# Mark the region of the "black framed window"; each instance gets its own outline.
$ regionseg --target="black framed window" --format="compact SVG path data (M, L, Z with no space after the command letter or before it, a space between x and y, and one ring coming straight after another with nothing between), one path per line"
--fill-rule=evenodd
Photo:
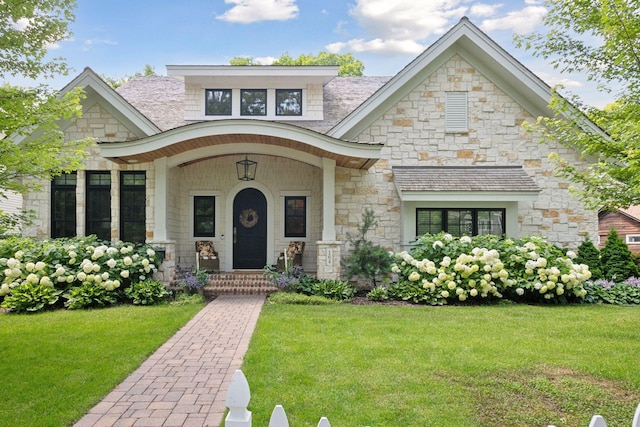
M86 220L85 224L86 230L86 235L94 234L99 238L103 240L111 240L111 177L109 171L102 171L98 172L92 171L87 171L86 176Z
M285 237L306 237L306 197L302 196L289 196L285 198Z
M267 95L267 89L241 89L241 97L240 114L244 116L265 116L267 113L266 109Z
M232 115L232 89L205 89L205 115Z
M144 171L122 171L120 177L120 239L125 242L144 243L146 238L146 175Z
M276 89L276 115L283 116L302 116L302 89Z
M435 234L442 231L447 232L455 236L471 235L481 235L488 234L501 235L505 234L505 221L506 209L468 209L418 208L416 211L416 234L421 235L426 233Z
M52 180L51 187L51 238L73 237L76 236L76 197L77 175L74 171L73 173L65 174L56 177Z
M194 237L215 237L215 196L194 196L194 228L193 233Z

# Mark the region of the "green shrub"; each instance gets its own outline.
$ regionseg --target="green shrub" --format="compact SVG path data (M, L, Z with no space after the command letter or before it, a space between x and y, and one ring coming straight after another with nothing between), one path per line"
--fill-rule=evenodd
M35 283L26 282L11 288L11 292L6 296L0 306L12 312L24 312L22 311L32 312L39 311L47 307L51 307L55 305L59 298L61 291L57 290L51 286Z
M339 301L349 300L355 296L356 290L354 286L347 282L343 282L338 280L325 280L321 281L317 281L311 285L311 295L320 296Z
M274 304L284 304L307 305L320 305L339 304L339 301L320 296L300 294L301 293L283 292L277 292L270 295L268 301Z
M392 261L392 259L388 251L381 247L372 243L366 239L367 232L374 227L377 223L374 216L374 212L370 209L366 209L362 216L362 223L357 228L358 232L355 236L347 232L347 239L352 247L350 252L345 258L341 260L341 265L348 280L354 277L360 277L369 281L372 289L376 287L378 282L384 278L389 273Z
M172 305L176 305L178 306L196 304L201 304L205 302L205 298L202 294L198 293L190 293L178 292L176 295L174 300L169 303Z
M209 278L209 273L205 270L195 270L195 272L190 269L184 269L180 266L176 266L175 274L178 279L178 283L186 293L198 293L203 287L207 285Z
M430 304L438 304L438 298L429 290L423 286L423 284L418 282L405 280L398 281L400 282L390 284L387 291L388 297L393 300L409 301L417 304L421 303Z
M384 286L377 286L367 293L367 297L369 300L378 302L387 301L389 298L388 288Z
M604 274L604 278L618 282L623 281L631 277L638 277L640 274L636 265L633 260L631 252L626 244L618 235L615 229L611 229L608 235L604 248L600 251L602 268Z
M109 290L102 286L95 283L85 282L78 286L74 287L64 294L66 301L64 305L69 309L74 309L95 308L104 307L116 304L118 301L118 294L112 290Z
M633 277L621 283L616 283L610 280L602 279L588 282L584 285L587 292L583 302L592 303L601 303L617 305L635 305L640 304L640 279Z
M153 305L166 301L171 294L167 289L165 285L159 282L151 280L144 280L146 281L136 283L125 289L125 295L131 300L134 305Z
M299 292L309 286L309 283L315 281L306 274L301 266L289 266L287 270L282 272L277 271L276 265L267 265L264 269L263 274L269 282L275 285L279 290L294 292Z
M581 284L591 276L587 265L574 263L572 259L576 255L549 243L541 237L528 237L518 240L496 236L481 236L456 238L445 232L434 235L425 235L418 238L414 250L397 253L391 271L398 275L398 284L389 288L390 297L397 295L401 299L432 304L444 304L452 302L485 302L505 298L525 302L550 302L563 303L580 298L586 294Z
M587 236L577 249L577 256L574 260L575 263L588 265L592 274L591 279L596 280L603 278L602 268L600 256L600 252L593 243L588 236Z

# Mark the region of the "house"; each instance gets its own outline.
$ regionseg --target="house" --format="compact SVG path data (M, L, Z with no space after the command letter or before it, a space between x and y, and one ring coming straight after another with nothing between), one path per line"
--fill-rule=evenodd
M84 87L83 117L63 127L67 138L93 137L97 140L84 169L55 179L43 192L25 195L25 208L39 209L39 221L25 233L39 238L95 234L105 238L149 243L166 248L165 274L171 274L175 265L193 265L194 241L213 240L223 271L262 269L265 264L272 264L292 240L305 242L303 268L321 278L339 279L347 232L355 232L365 208L373 208L379 225L369 238L392 251L406 250L417 235L444 230L456 235L475 234L541 235L565 247L577 247L586 234L596 240L599 215L569 194L569 183L554 175L548 155L552 150L578 166L581 157L561 144L541 144L539 136L521 126L549 113L550 88L467 19L463 19L394 77L337 77L337 67L167 65L168 77L137 77L114 92L92 70L86 69L65 88Z
M604 210L599 212L599 224L597 245L599 249L604 248L608 235L611 229L615 229L621 239L625 242L632 253L640 253L640 206L631 206L626 209L612 210L606 211Z

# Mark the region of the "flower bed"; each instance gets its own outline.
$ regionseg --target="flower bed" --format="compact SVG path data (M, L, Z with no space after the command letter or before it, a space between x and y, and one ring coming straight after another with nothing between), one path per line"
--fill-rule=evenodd
M67 308L77 308L105 306L129 300L125 289L134 284L147 283L149 288L159 288L150 280L160 260L151 246L121 242L111 245L106 245L93 236L84 238L64 239L56 239L41 241L19 238L12 238L0 241L0 292L1 306L11 311L37 311L52 306L59 306L60 296ZM140 286L135 289L139 295ZM136 296L132 301L140 301Z
M418 303L439 304L488 301L505 299L521 302L548 302L565 303L579 300L587 294L583 285L591 276L587 265L572 263L576 255L551 244L539 237L528 237L518 240L489 235L457 238L445 233L435 235L427 235L420 237L411 251L405 251L395 254L395 262L392 266L392 272L398 276L398 281L389 287L388 294L390 298L409 300Z

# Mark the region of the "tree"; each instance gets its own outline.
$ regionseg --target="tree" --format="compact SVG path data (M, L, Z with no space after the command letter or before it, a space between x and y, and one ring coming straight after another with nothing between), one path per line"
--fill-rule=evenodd
M3 83L0 87L0 178L0 199L6 197L5 192L9 190L20 193L41 188L40 180L49 180L56 175L78 169L85 155L85 148L89 141L65 141L63 133L59 128L60 121L71 120L81 115L81 100L84 93L80 90L71 90L62 95L42 84L31 89ZM35 80L50 78L57 74L67 75L68 70L63 58L46 59L49 48L70 36L68 25L74 19L73 10L76 0L4 0L0 9L0 79L9 76L20 76Z
M600 252L593 243L588 236L587 236L578 248L577 257L573 261L577 264L585 264L589 266L589 269L592 274L591 278L594 280L602 279L603 277L601 262L600 257Z
M376 287L379 277L383 276L390 271L392 260L391 256L388 251L366 239L366 233L378 224L371 209L366 209L362 216L362 223L357 228L358 232L355 236L347 232L347 240L352 245L351 253L341 261L347 280L357 276L370 281L372 285L372 289Z
M640 275L637 266L633 260L632 254L628 247L618 235L615 229L612 228L609 233L604 247L601 251L601 262L602 270L606 279L612 280L618 282L622 282L630 277L637 277Z
M319 65L339 65L338 76L363 76L364 65L360 60L356 60L351 53L337 54L322 51L316 56L309 54L302 54L298 57L294 59L287 53L282 54L279 58L274 61L272 65L296 66ZM250 57L235 57L230 60L230 65L261 65L260 62Z
M539 119L535 130L541 130L548 140L555 140L578 151L588 164L582 169L553 155L559 174L575 183L573 190L593 208L623 208L640 203L640 7L637 1L621 0L547 0L548 12L544 22L549 32L515 37L518 45L551 62L554 67L562 72L585 72L588 79L598 84L598 89L608 94L617 89L615 103L603 109L586 105L575 95L562 96L556 91L550 104L554 116ZM596 125L589 124L586 118Z
M133 76L126 75L120 78L114 78L101 74L100 76L111 88L115 89L123 85L133 78L143 76L157 76L154 67L148 64L146 64L143 70L134 74Z

